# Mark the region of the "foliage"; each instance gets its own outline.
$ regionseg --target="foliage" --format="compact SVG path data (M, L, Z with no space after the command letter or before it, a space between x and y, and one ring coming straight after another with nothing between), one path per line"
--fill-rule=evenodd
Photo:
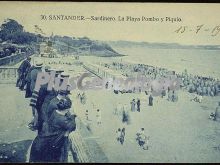
M37 36L35 34L27 32L25 32L22 25L20 25L17 21L10 19L8 19L1 25L0 38L3 43L5 41L16 44L28 44L32 42L37 42Z

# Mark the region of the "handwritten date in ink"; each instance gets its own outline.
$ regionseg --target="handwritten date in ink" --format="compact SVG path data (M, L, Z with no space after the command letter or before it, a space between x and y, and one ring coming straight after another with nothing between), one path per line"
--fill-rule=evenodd
M177 28L174 32L177 33L182 34L180 33L193 32L196 34L202 33L200 32L202 31L209 32L211 36L215 37L216 36L220 33L220 25L215 26L210 28L205 26L204 24L200 24L202 25L198 25L192 28L188 26L181 26Z

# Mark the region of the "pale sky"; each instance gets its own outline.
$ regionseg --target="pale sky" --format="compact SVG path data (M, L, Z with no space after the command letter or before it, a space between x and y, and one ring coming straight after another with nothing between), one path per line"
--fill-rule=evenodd
M92 3L82 2L84 3L70 2L22 2L0 2L0 23L3 23L4 19L9 18L14 19L23 25L26 31L34 32L34 25L38 25L48 36L52 33L59 35L65 35L73 37L82 37L86 36L92 39L99 40L119 40L136 41L173 43L174 42L182 44L211 45L213 44L220 45L220 31L215 37L211 36L211 32L216 26L220 26L220 19L219 15L220 11L220 4L190 4L152 3ZM173 23L169 22L152 22L148 21L142 22L136 22L125 21L121 22L117 21L113 22L91 21L92 20L78 21L70 20L66 21L62 20L57 21L53 20L41 20L40 15L61 15L76 16L82 16L86 17L95 16L108 16L118 18L118 16L122 16L143 17L141 16L150 17L172 17L174 18L178 17L182 19L182 22L177 22ZM181 34L173 32L182 26L188 26L185 32ZM203 26L196 35L196 26L204 24Z

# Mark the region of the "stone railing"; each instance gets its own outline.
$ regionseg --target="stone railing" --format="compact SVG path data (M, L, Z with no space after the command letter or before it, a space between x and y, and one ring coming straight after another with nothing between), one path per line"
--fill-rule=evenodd
M23 52L24 53L20 53L14 54L13 55L1 58L0 59L0 66L9 65L10 66L14 65L18 63L24 59L26 59L24 58L28 55L27 54Z
M90 157L89 149L88 148L81 135L79 131L75 131L75 132L70 134L69 136L70 144L71 144L70 146L70 150L72 155L76 154L74 158L74 155L73 158L74 162L79 163L88 163L92 161ZM69 159L68 162L70 162Z
M19 68L15 67L0 67L0 84L15 83L16 83L16 81L18 76L17 69Z
M94 138L98 138L96 137L94 137L92 132L88 130L87 124L80 119L78 118L76 118L76 120L77 130L73 132L69 135L70 143L70 149L72 153L71 154L75 163L108 163L109 161L107 157L100 146L99 145ZM69 158L68 161L70 163L72 162ZM73 155L76 155L76 160Z

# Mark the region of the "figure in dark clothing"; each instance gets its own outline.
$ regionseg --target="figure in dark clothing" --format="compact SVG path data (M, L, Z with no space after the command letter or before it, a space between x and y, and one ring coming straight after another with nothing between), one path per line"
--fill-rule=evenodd
M89 113L87 109L85 115L87 122L89 119Z
M41 110L43 109L41 109L44 102L44 100L48 93L47 88L48 84L45 84L40 87L39 91L35 90L34 91L32 94L32 97L30 101L30 105L32 108L33 115L34 119L29 124L29 128L33 130L38 130L38 134L40 134L42 129L43 119L42 111Z
M81 98L81 94L79 92L77 95L78 100L79 99Z
M108 86L109 82L108 82L105 84L105 88L108 89Z
M136 134L137 138L136 136L136 141L137 141L139 146L143 148L144 150L148 150L149 146L148 147L149 136L147 137L144 132L144 128L140 128L142 129Z
M137 111L140 112L140 99L137 99Z
M32 94L31 87L31 72L35 67L36 66L31 66L28 70L27 74L25 78L26 82L26 91L25 98L30 98Z
M130 104L131 104L131 111L134 112L135 112L135 103L136 105L135 99L133 99Z
M76 125L75 120L76 115L71 115L69 111L71 107L71 102L65 99L62 99L58 104L58 109L55 110L48 121L44 123L43 128L43 134L37 136L34 140L32 144L30 156L30 162L64 162L63 158L62 160L63 155L61 154L66 154L67 156L67 153L62 153L62 151L66 151L68 150L64 149L66 143L68 143L68 139L69 133L75 130L76 129Z
M149 100L149 106L153 106L153 97L150 93Z
M118 128L117 132L116 130L117 135L116 139L119 143L120 139L121 133L121 128Z
M161 94L162 99L164 96L166 96L166 91L164 87L163 88Z
M145 94L148 95L148 92L146 91L145 90Z
M178 96L176 92L174 90L172 96L172 101L175 102L179 101L178 100Z
M85 104L86 102L86 96L84 92L83 92L80 98L80 100L81 104Z
M25 79L29 69L31 67L30 60L31 62L31 58L30 57L26 57L28 58L22 62L17 71L18 73L18 77L16 85L17 88L18 86L20 90L24 90L24 86L26 85L26 79Z
M170 88L169 86L167 90L169 90L167 92L169 93L170 92Z
M66 95L68 95L67 91L61 91L63 90L59 91L58 90L58 94L57 96L52 98L49 103L46 109L43 110L44 118L43 120L46 121L48 120L51 115L52 115L53 111L57 109L57 105L61 99L65 99L63 98L70 100L68 96Z
M57 91L53 88L49 90L47 89L46 95L44 99L43 103L41 107L42 120L43 122L48 120L48 109L51 108L50 104L53 99L56 98L58 99L58 101L66 96L68 92L66 91ZM55 75L57 78L59 74L57 70ZM57 103L59 102L55 102L56 105L53 107L57 108ZM50 111L50 114L49 115L53 114L52 113L51 109ZM46 70L46 72L50 72L50 70Z
M128 111L124 110L122 112L122 122L128 124L126 125L130 124L130 117Z
M118 90L114 90L114 93L117 94L120 92Z
M53 100L58 94L58 92L53 89L49 91L47 91L47 94L45 98L41 108L42 116L43 121L46 121L48 117L47 112L49 106L51 102L51 100Z
M37 62L35 67L31 70L30 77L31 81L30 88L32 94L34 90L35 89L35 85L37 78L38 73L42 72L42 67L43 63L39 62Z
M122 145L123 145L125 138L125 128L122 128L121 133L119 140L121 144Z
M123 145L125 138L125 128L120 129L122 128L118 128L117 132L116 130L117 136L117 138L116 138L118 142L122 143L120 144Z

